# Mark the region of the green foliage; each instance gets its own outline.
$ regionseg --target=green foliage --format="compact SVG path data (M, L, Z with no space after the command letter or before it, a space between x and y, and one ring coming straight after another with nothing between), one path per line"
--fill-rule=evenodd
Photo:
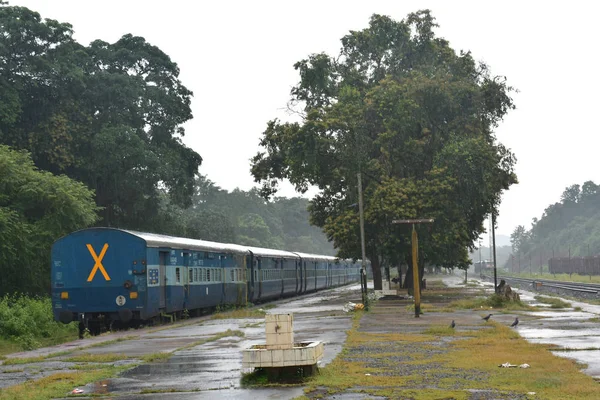
M533 308L520 301L511 301L502 296L494 294L487 297L480 297L471 299L459 300L451 302L449 306L451 308L480 309L483 311L487 311L491 309L518 310L531 310Z
M600 187L592 181L585 181L583 185L575 184L565 188L560 201L548 206L540 219L534 218L529 231L523 225L516 227L511 237L514 257L522 259L522 264L529 264L530 257L535 261L542 259L544 264L552 256L559 257L578 256L583 257L596 255L600 253ZM511 266L510 262L506 264Z
M174 233L179 235L183 231L187 236L208 240L243 244L245 245L298 251L312 253L333 255L334 251L322 231L309 223L308 200L303 198L285 198L277 197L268 202L261 197L257 188L246 191L236 189L230 192L222 189L202 174L196 181L192 207L181 212L180 226L173 226ZM179 215L171 205L172 209L171 215Z
M93 192L80 183L72 180L65 176L55 176L47 172L40 171L34 166L28 152L12 150L6 146L0 144L0 268L3 272L0 276L0 293L24 292L29 293L43 293L49 291L50 266L48 262L51 244L58 238L72 231L89 226L95 222L97 218Z
M0 5L0 24L4 34L0 36L0 89L3 94L0 98L0 143L30 151L36 167L57 174L65 174L84 183L95 190L103 224L147 231L155 224L163 196L168 196L171 203L187 208L191 203L195 177L201 161L200 156L182 143L181 138L185 133L181 125L192 118L190 107L191 92L178 80L179 69L169 56L140 37L127 34L112 44L97 40L86 47L75 42L71 25L41 18L39 14L26 8Z
M6 295L0 299L0 338L15 342L24 350L30 350L41 346L43 339L59 336L68 333L76 334L78 324L74 323L67 325L53 321L51 302L49 298L32 298L25 296L12 296Z
M550 304L552 309L553 308L567 308L571 307L571 304L566 302L559 298L550 297L546 296L535 296L534 298L541 303Z
M410 14L405 20L395 21L385 16L373 15L368 28L343 36L340 57L316 54L295 64L301 79L292 90L291 105L301 109L303 123L285 123L275 120L268 122L260 144L265 149L252 159L252 172L256 180L263 182L262 195L269 196L276 192L279 179L288 179L299 192L305 192L311 184L321 189L310 205L311 221L324 229L342 257L360 258L358 211L350 205L357 203L357 172L362 174L365 208L365 230L367 255L372 262L376 288L380 285L379 265L410 263L410 229L392 225L392 219L436 218L431 230L420 229L420 269L427 263L452 268L468 268L469 262L467 250L484 230L482 223L486 215L497 210L502 192L517 182L513 169L516 160L510 151L496 141L493 131L508 111L514 107L510 94L513 90L503 78L492 76L486 64L476 64L469 52L457 54L446 40L435 36L436 23L428 10Z

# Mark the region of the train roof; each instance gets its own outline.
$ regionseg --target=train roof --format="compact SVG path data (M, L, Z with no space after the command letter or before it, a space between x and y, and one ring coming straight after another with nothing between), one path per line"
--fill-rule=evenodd
M125 232L145 240L148 247L160 247L177 248L193 250L208 251L215 251L237 253L247 253L248 249L244 246L234 244L230 244L186 238L174 237L160 234L140 232L128 230L122 230Z
M293 252L281 250L256 247L248 246L239 246L246 249L254 254L254 255L264 257L279 257L292 258L296 259L300 257Z
M302 258L316 260L335 262L353 262L349 259L341 259L332 256L320 255L282 250L272 249L250 246L228 243L222 243L196 239L177 237L160 234L144 232L107 227L95 227L80 230L79 232L91 230L111 230L124 232L139 238L145 241L147 246L156 248L160 247L191 250L206 251L213 251L226 253L243 254L251 253L257 256L263 257L284 258L290 258L295 259Z
M293 252L296 254L300 257L304 259L308 259L326 261L336 262L340 260L336 257L324 255L308 254L310 253Z

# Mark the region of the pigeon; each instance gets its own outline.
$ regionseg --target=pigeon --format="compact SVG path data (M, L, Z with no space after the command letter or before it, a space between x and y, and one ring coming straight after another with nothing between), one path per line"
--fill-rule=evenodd
M493 314L488 314L487 316L482 318L483 319L487 322Z
M456 325L454 320L453 319L450 325L451 328L455 328L455 324Z
M515 318L515 321L509 326L514 327L516 327L519 323L519 319L517 318Z

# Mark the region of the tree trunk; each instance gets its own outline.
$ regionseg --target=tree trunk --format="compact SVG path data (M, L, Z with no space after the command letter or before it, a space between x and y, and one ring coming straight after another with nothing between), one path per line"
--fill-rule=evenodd
M377 255L369 257L369 258L371 262L372 272L373 270L373 275L374 289L377 290L382 290L382 278L380 261L379 257Z
M408 255L407 260L408 267L404 281L403 288L408 289L413 289L413 276L412 257ZM422 290L423 286L423 278L424 274L425 264L424 260L420 259L418 261L418 268L420 287Z
M404 281L402 288L408 289L412 289L413 287L413 279L412 262L412 258L410 255L406 257L407 269Z
M419 275L419 279L420 289L423 289L424 283L425 262L422 256L421 258L420 256L418 261Z

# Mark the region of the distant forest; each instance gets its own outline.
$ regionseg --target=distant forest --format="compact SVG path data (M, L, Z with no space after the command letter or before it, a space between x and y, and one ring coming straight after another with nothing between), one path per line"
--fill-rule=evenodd
M309 224L308 199L297 197L292 198L276 197L270 201L263 199L256 188L246 191L236 189L230 192L219 187L202 174L196 181L191 207L184 209L169 203L166 198L163 207L167 212L159 213L166 219L146 230L167 234L223 242L318 254L335 255L335 250L322 231Z
M600 187L592 181L585 181L583 185L575 184L566 188L561 196L560 201L548 206L540 219L534 218L530 229L528 231L523 225L517 226L511 235L512 252L514 259L507 260L507 266L514 264L521 265L521 270L529 268L530 262L533 269L547 265L547 260L552 257L585 256L592 256L600 254Z

